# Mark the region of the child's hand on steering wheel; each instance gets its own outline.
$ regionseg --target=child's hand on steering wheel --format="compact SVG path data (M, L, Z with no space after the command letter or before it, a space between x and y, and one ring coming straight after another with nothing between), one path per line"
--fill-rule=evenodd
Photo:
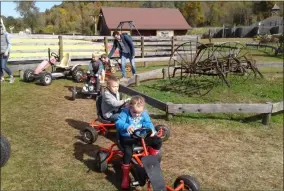
M130 134L133 134L134 130L135 130L133 126L131 125L127 128L127 132Z

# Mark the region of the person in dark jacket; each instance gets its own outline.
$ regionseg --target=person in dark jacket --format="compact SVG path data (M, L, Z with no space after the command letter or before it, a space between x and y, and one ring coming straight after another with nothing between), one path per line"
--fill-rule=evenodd
M108 56L110 59L111 57L117 48L119 49L119 52L121 60L122 74L122 78L126 78L126 72L125 67L126 63L126 59L129 59L130 61L132 72L132 73L134 76L136 72L135 61L134 62L135 52L133 42L131 38L128 34L121 34L117 31L114 31L112 36L115 38L112 49L111 50Z

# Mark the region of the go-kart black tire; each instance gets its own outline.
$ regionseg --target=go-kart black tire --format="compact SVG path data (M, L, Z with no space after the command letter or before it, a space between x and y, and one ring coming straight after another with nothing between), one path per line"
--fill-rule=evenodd
M31 82L35 80L32 76L32 75L34 71L30 69L28 69L24 71L23 77L23 81L26 82Z
M180 183L180 180L183 180L184 182L184 186L186 190L197 191L201 190L200 189L200 186L198 182L191 176L187 175L181 175L183 176L179 176L175 181L174 184L174 188L177 188Z
M86 127L82 132L82 134L84 142L89 143L87 144L91 144L93 143L97 140L98 136L98 132L94 128L89 126L90 127Z
M107 170L108 166L108 164L106 160L108 157L108 153L107 153L103 151L99 151L96 155L96 167L99 172L105 172Z
M51 73L47 72L44 72L40 73L40 83L45 86L47 86L51 84L52 82L52 77Z
M76 99L77 91L75 85L72 90L72 100L75 100Z
M0 163L0 167L3 167L9 159L10 157L11 149L10 144L6 138L2 136L0 136L1 148Z
M165 125L158 125L154 127L156 128L154 129L158 132L162 127L163 133L161 137L160 137L162 140L164 142L168 140L171 134L171 131L169 127Z
M79 77L84 75L84 72L82 68L78 67L77 67L73 70L72 74L72 78L75 82L79 83L83 81L81 77Z

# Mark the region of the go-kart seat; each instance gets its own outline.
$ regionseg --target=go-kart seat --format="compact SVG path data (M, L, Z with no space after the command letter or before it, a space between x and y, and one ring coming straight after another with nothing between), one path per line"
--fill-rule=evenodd
M69 53L65 53L64 56L59 65L56 65L56 67L64 68L68 68L69 66L70 60L71 62L71 57Z
M102 101L102 97L101 95L97 97L96 101L96 105L97 113L98 121L101 121L99 122L107 124L114 123L103 118L101 107Z

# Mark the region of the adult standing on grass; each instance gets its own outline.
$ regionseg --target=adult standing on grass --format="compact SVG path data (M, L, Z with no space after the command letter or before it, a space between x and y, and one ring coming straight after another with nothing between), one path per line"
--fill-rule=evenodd
M110 58L118 47L120 56L121 60L122 74L122 79L125 79L126 77L126 68L125 70L126 63L126 59L129 59L130 61L132 72L132 73L134 76L136 72L135 61L134 62L135 52L133 42L131 38L128 34L120 34L120 32L118 31L114 31L112 35L115 39L114 40L113 46L108 56Z
M10 83L13 83L15 79L14 78L11 71L7 66L8 59L9 57L10 49L11 45L9 35L4 26L3 22L2 21L0 26L1 28L1 72L1 82L5 81L4 80L4 76L3 69L10 77Z

